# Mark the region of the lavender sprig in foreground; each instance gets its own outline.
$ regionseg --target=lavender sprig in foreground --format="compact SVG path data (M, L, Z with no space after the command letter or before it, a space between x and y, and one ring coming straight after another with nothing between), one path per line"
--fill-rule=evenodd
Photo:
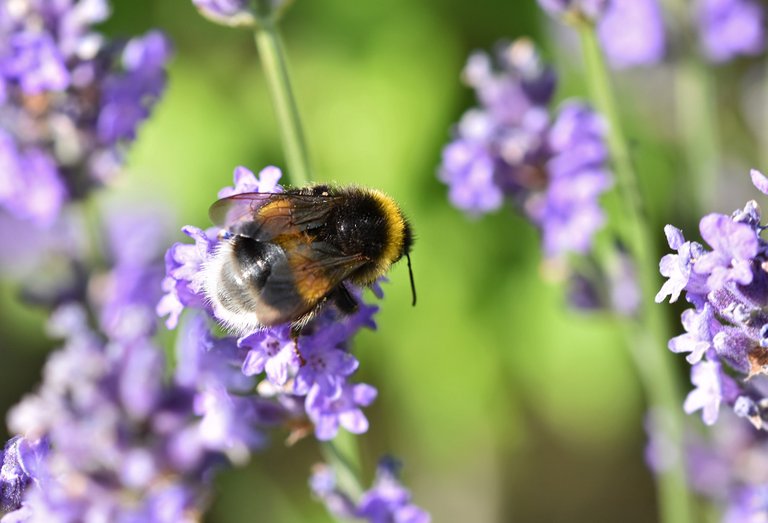
M101 256L109 267L84 268L86 280L61 293L49 325L51 335L65 339L64 347L51 355L45 367L43 382L36 393L26 396L9 414L9 429L16 435L6 446L0 476L0 503L8 514L1 519L5 523L104 521L141 521L155 523L198 521L209 500L210 481L215 470L239 458L238 449L245 445L255 448L264 442L263 428L281 419L274 409L262 408L257 397L237 402L237 423L227 422L223 409L217 409L218 418L208 418L199 406L208 399L201 373L193 374L188 365L171 380L166 376L164 352L151 340L157 321L153 308L160 296L161 264L158 247L163 243L157 217L149 216L109 216L103 238L110 240ZM218 370L211 357L205 361L208 373ZM245 388L255 385L239 373ZM210 353L223 354L226 348L217 347Z
M669 349L676 353L687 353L686 359L692 365L691 379L696 388L687 396L684 407L688 414L701 409L704 422L710 426L717 421L721 404L731 407L738 416L748 419L756 428L764 428L768 415L768 384L765 377L768 372L768 315L765 311L768 300L768 243L760 236L765 228L757 202L752 201L731 215L709 214L700 221L700 234L712 250L695 241L686 241L681 230L669 225L665 228L668 244L678 253L665 255L660 262L660 273L668 279L655 298L658 303L669 297L672 303L682 295L694 306L682 314L682 325L686 332L669 340ZM768 195L768 179L756 170L751 175L755 188Z
M18 509L2 518L3 523L57 521L141 521L155 523L194 522L207 504L207 489L213 468L227 461L223 452L207 447L203 438L201 422L193 417L194 389L164 383L163 353L146 338L104 341L87 328L83 309L73 305L61 308L53 318L54 327L68 338L64 348L49 359L45 369L45 380L38 393L26 397L9 415L9 425L13 431L24 436L8 443L0 477L6 509ZM11 474L11 464L20 472Z

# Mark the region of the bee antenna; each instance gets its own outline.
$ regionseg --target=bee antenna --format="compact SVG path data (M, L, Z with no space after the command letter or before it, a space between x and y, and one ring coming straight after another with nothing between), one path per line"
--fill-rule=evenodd
M416 292L414 279L412 270L411 261L409 253L406 253L407 262L409 273L411 287L412 295L412 306L416 306Z

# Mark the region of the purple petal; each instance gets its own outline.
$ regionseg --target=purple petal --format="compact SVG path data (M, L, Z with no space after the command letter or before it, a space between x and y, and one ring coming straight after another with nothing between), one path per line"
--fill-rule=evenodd
M663 59L665 51L665 30L662 17L661 9L656 0L612 0L598 23L598 33L602 46L611 65L617 68L625 68L658 64Z
M320 415L315 422L315 433L317 440L326 441L333 439L337 435L339 426L339 420L337 416L331 415Z
M348 411L344 412L339 415L339 421L340 425L353 434L361 434L367 432L369 425L367 418L360 409L353 409Z
M685 243L685 239L682 230L681 230L669 224L664 227L665 234L669 247L674 250L678 250Z
M263 351L255 349L251 349L247 354L242 365L242 371L245 376L253 376L263 372L267 361L267 358Z
M760 172L754 169L753 168L750 172L752 182L757 189L764 194L768 195L768 178Z
M372 386L365 384L361 384L354 385L353 394L353 399L356 404L364 406L369 406L376 398L378 393L376 388Z

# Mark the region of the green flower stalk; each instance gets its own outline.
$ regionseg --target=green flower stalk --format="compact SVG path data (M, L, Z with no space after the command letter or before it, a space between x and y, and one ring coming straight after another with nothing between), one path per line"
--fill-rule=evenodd
M279 31L274 15L269 15L259 19L254 30L256 43L262 63L279 126L287 164L291 179L294 185L307 185L312 179L312 173L310 168L307 147L297 106L290 81L287 62Z
M627 140L623 132L618 108L603 54L598 42L594 24L584 19L580 19L576 25L580 37L591 98L596 108L606 118L609 129L607 139L616 172L618 197L621 201L623 221L614 225L621 228L617 231L636 263L642 294L642 307L638 318L627 326L630 349L651 408L664 414L665 426L661 428L662 434L677 450L678 459L665 470L658 473L657 482L661 519L666 523L693 523L693 504L687 484L683 442L684 424L681 409L682 395L673 367L673 360L664 349L669 338L669 330L662 312L655 305L653 298L660 285L657 273L657 255L649 234L643 209L643 201Z

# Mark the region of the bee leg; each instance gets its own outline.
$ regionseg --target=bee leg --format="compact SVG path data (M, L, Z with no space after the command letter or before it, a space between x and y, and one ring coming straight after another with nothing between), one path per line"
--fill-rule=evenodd
M299 337L301 334L303 327L301 326L291 325L290 335L291 339L294 345L294 351L302 367L306 365L306 361L302 355L299 349Z
M358 310L359 305L357 301L354 297L344 285L340 284L328 296L333 302L342 314L347 315L352 314Z

